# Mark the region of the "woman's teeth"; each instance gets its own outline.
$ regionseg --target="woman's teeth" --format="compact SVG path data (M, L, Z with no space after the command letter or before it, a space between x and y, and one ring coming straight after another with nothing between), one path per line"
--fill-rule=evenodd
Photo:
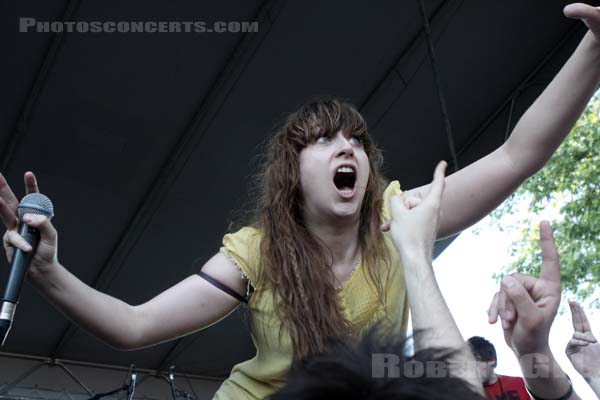
M343 166L338 168L337 172L342 173L353 173L354 171L351 167L347 167Z

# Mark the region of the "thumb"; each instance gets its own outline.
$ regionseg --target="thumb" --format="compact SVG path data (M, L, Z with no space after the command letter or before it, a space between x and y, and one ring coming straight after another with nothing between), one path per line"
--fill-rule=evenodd
M510 298L516 309L518 315L534 315L536 309L536 305L525 288L512 276L507 276L502 279L502 287L507 296Z
M46 216L37 214L25 214L23 217L23 221L30 227L38 229L42 240L47 242L54 243L56 240L57 235L56 230L53 226L50 221Z

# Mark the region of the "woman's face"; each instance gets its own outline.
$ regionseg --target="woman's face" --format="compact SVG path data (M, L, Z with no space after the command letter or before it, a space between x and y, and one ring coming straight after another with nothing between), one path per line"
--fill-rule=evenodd
M363 147L359 137L341 131L322 136L302 150L300 154L300 174L304 203L304 214L311 218L327 218L332 216L343 217L359 216L362 202L369 177L370 169L368 157Z

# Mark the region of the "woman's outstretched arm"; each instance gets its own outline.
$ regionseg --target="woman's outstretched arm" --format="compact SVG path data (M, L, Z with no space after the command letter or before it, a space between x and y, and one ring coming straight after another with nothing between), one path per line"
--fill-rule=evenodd
M199 276L190 276L145 303L138 305L132 305L94 289L81 281L60 264L53 264L43 272L38 272L30 276L31 283L54 305L68 318L79 326L113 347L122 350L132 350L158 344L205 328L219 321L232 312L241 302L218 289ZM218 253L205 264L202 271L241 294L247 290L236 266L222 253Z
M222 319L239 305L239 301L218 289L199 276L190 276L144 304L134 306L96 290L78 279L59 263L57 255L57 232L45 216L25 214L24 221L29 225L39 229L41 238L29 268L29 280L46 298L75 323L115 348L129 350L152 345L202 329ZM14 247L25 251L33 251L18 233L17 199L4 178L0 173L0 216L7 230L2 241L9 261ZM239 293L245 293L247 282L241 276L239 269L225 255L218 253L203 266L203 272ZM35 177L31 172L25 174L25 185L28 193L39 191Z
M508 140L498 149L481 159L446 178L446 187L442 201L442 213L438 238L445 237L469 227L490 212L504 200L527 178L542 168L570 131L600 82L600 8L579 4L573 4L565 7L565 15L571 18L583 19L590 29L566 64L534 103L519 120ZM406 192L408 196L423 197L429 190L429 184Z

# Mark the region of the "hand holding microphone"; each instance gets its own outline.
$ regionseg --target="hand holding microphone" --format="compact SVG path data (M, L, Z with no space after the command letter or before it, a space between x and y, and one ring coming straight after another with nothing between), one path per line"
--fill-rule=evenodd
M0 312L0 339L3 344L12 323L22 284L29 268L35 273L41 272L57 261L56 252L56 246L57 236L56 231L49 221L53 214L53 205L47 197L38 193L37 183L32 173L25 173L25 185L28 193L20 204L17 201L16 197L2 175L0 173L0 216L7 230L3 238L3 243L10 266L10 275L3 294Z

